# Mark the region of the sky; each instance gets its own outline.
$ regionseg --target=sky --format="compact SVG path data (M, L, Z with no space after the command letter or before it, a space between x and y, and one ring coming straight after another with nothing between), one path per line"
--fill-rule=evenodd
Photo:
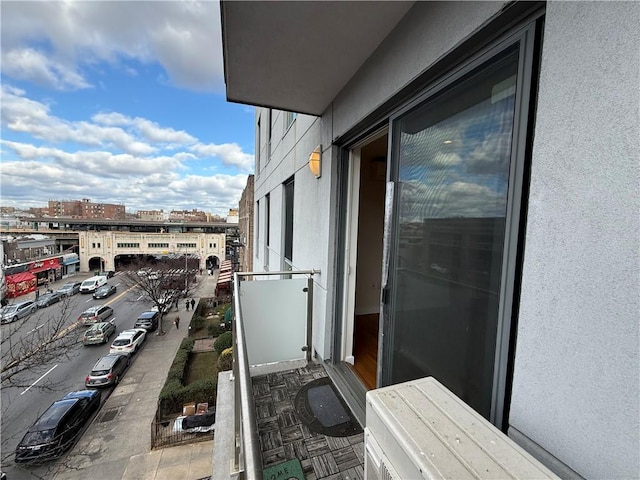
M124 204L128 213L140 210L199 210L226 216L230 208L236 208L254 164L254 108L225 101L219 1L45 1L0 1L0 103L1 121L0 144L0 205L26 208L47 206L48 200L89 200L93 202Z

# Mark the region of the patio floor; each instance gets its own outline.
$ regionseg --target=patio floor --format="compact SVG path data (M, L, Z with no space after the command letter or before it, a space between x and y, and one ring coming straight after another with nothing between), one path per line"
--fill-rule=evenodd
M300 460L306 480L364 480L364 440L363 433L345 437L333 437L310 431L301 421L294 407L294 402L296 395L302 386L314 380L328 376L323 367L316 364L310 364L302 368L253 377L253 390L259 434L261 444L263 467L267 468L296 458Z

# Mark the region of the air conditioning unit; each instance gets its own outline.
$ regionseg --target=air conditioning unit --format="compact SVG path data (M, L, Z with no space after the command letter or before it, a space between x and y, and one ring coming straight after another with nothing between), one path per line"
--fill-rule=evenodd
M469 479L557 479L558 477L431 376L422 379L369 391L366 398L365 457L365 480Z

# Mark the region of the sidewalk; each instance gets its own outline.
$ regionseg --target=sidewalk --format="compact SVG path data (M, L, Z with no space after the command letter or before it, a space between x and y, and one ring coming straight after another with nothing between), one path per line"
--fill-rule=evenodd
M151 451L151 426L157 406L157 401L168 371L181 342L187 335L191 310L186 311L184 303L180 302L178 310L172 309L164 320L165 335L155 337L144 346L120 383L115 389L83 436L68 455L64 464L59 466L53 477L56 480L83 480L89 478L98 478L108 480L196 480L210 478L212 471L213 441L170 447ZM214 296L216 276L200 276L194 298ZM171 321L177 314L181 317L180 328L176 329Z

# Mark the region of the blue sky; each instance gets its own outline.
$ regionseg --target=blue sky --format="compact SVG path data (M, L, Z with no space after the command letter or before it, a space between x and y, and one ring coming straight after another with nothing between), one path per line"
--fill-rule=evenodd
M254 108L225 101L218 1L94 1L36 2L3 0L0 4L1 31L0 98L1 124L0 151L2 158L0 177L2 206L45 207L48 200L88 199L97 202L125 204L128 212L151 209L197 209L223 215L237 206L248 175L253 169L254 141Z

